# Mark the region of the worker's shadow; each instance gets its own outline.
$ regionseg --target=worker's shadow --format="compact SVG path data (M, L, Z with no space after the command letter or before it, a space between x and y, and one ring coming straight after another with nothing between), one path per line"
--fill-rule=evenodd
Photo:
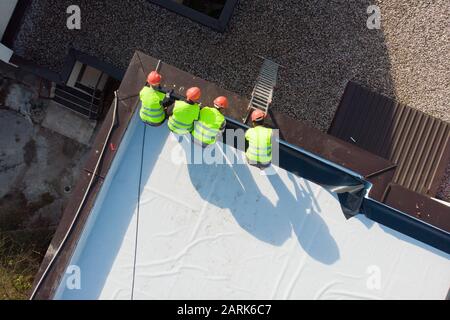
M292 173L288 173L289 187L278 174L261 177L261 181L265 185L257 185L255 179L250 170L254 170L259 174L259 169L252 169L242 160L240 164L188 164L188 170L192 182L202 199L220 208L229 210L238 224L245 230L261 241L280 247L294 233L304 251L317 261L326 264L331 264L337 261L339 257L339 251L336 243L330 234L327 226L320 216L321 208L312 191L311 184L307 180L298 181ZM195 152L199 147L183 143L185 151ZM215 152L227 153L222 143L215 148ZM204 183L205 179L210 179L209 183ZM212 185L215 190L210 190Z

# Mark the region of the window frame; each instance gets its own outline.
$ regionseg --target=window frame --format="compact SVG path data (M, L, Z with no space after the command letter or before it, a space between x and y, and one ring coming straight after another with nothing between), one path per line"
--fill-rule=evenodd
M211 28L219 32L224 32L233 13L238 0L227 0L219 18L220 19L216 19L189 7L175 2L170 0L147 0L150 2L156 4L169 10L179 14L203 25Z

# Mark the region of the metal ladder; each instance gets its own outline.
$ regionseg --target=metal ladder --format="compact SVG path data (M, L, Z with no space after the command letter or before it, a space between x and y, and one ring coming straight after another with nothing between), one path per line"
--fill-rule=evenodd
M264 60L262 65L254 87L248 107L246 117L243 119L244 123L247 123L248 119L252 112L256 109L260 109L267 114L273 97L273 92L275 87L277 83L277 79L278 69L280 65L268 59L264 58Z

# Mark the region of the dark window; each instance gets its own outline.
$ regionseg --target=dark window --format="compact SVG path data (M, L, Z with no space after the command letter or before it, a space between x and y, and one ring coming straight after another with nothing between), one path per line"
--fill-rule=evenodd
M236 4L238 0L148 0L150 1L189 18L202 24L221 32L224 31L230 19Z
M171 0L205 14L215 19L219 19L222 12L227 1L228 0Z

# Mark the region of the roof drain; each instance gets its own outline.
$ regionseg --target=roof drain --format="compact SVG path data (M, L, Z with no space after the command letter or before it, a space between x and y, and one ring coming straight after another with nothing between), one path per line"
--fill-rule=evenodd
M88 185L79 206L69 227L67 231L48 264L35 286L30 296L29 300L33 300L42 283L45 279L49 271L71 233L86 200L88 194L91 188L101 162L105 150L112 132L116 124L116 120L118 105L118 92L116 91L114 92L115 100L111 125L108 132L107 136L105 140L100 154Z

